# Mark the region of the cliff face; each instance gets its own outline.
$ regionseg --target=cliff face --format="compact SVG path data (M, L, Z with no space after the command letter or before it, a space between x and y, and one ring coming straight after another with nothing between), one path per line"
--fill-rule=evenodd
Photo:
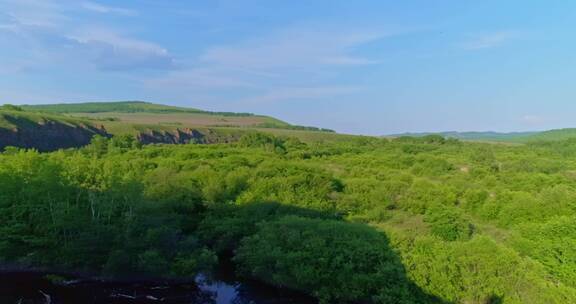
M106 136L110 136L102 126L81 125L75 126L56 121L45 121L38 123L30 123L8 129L4 128L0 128L0 151L9 146L13 146L23 148L33 148L42 151L51 151L68 148L79 147L89 144L93 136L97 135Z
M161 143L170 144L190 144L188 143L207 144L223 143L232 142L238 140L239 135L223 135L209 129L201 130L185 128L179 129L172 131L152 131L139 133L136 138L143 144Z
M106 131L104 127L87 122L54 119L45 117L19 116L15 114L0 114L0 152L9 145L21 148L34 149L44 152L61 149L82 147L90 143L91 139L96 135L107 137L114 136ZM165 131L157 130L142 131L135 136L143 144L161 143L166 144L188 144L192 143L201 144L224 143L238 140L239 134L232 132L218 132L212 129L203 128L199 129L179 128Z

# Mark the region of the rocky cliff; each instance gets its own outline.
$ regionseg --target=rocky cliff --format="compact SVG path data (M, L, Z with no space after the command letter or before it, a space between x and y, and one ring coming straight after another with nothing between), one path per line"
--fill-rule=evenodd
M28 121L24 124L19 124L10 128L0 128L0 151L9 146L13 146L23 148L33 148L42 151L51 151L66 148L80 147L89 144L93 136L97 135L106 136L110 136L102 126L96 126L85 124L76 125L55 121L46 121L36 122Z
M28 120L24 121L21 120L17 121L12 121L13 126L9 127L0 127L0 151L9 146L24 148L36 149L43 152L69 148L77 148L89 144L93 136L98 135L106 137L112 137L103 126L86 124L70 124L65 122L59 121L46 120L38 122ZM235 133L223 134L211 129L200 129L178 128L173 130L165 131L151 130L139 132L136 137L142 144L153 144L157 143L170 144L188 144L192 143L201 144L208 144L232 142L238 140L240 135Z
M240 134L222 134L210 129L200 129L178 128L171 131L160 131L152 130L145 132L141 132L137 135L137 139L144 144L160 143L171 144L190 144L188 143L206 144L223 143L232 142L238 140Z
M69 148L77 148L87 145L95 135L110 137L114 136L115 132L108 132L103 125L107 122L46 113L30 112L19 110L7 110L0 108L0 151L9 146L32 149L36 149L43 152ZM133 133L140 142L144 144L162 143L167 144L185 144L194 143L201 144L224 143L236 141L243 132L238 130L223 130L208 128L167 128L162 126L154 127L140 125L136 126L128 124L120 126L120 134Z

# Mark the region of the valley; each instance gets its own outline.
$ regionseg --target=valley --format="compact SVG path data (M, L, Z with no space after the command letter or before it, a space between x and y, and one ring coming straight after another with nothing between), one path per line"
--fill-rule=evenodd
M575 143L572 139L528 142L510 145L466 141L438 136L384 138L342 135L330 132L261 128L217 127L218 140L211 142L173 140L172 144L144 142L144 133L96 134L87 145L47 152L8 146L0 156L0 222L0 261L6 265L86 273L109 279L133 277L176 280L214 274L225 262L234 264L234 276L310 296L320 303L549 303L576 302L573 251L576 235L574 225L576 186ZM59 119L68 126L88 129L95 122L61 114L32 114L26 111L5 111L21 119L8 128L51 124ZM166 135L165 126L151 125L155 132Z

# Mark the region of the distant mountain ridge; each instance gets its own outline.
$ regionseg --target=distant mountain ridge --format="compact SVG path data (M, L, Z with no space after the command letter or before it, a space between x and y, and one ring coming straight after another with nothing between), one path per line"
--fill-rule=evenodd
M405 136L412 137L421 137L431 135L439 135L448 138L454 138L462 140L477 141L513 142L517 142L550 141L562 140L576 138L576 128L567 128L563 129L558 129L543 131L513 132L496 132L492 131L478 132L459 132L455 131L441 132L402 133L398 134L386 135L383 137L401 137Z
M507 141L530 137L540 132L513 132L475 131L465 132L449 131L446 132L437 132L405 133L389 135L386 136L393 137L400 137L404 136L413 137L421 137L431 135L440 135L447 138L453 138L465 140L491 140L489 141L497 140Z

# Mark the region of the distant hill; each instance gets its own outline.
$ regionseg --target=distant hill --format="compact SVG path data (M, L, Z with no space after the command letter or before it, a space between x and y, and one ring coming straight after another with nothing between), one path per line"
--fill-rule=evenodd
M522 132L511 132L507 133L493 132L457 132L453 131L447 132L442 132L404 133L384 136L387 137L400 137L404 136L413 137L421 137L429 135L440 135L447 138L454 138L462 140L477 141L508 142L524 143L538 141L552 141L563 140L572 138L576 138L576 128L568 128L564 129L559 129L544 131Z
M56 113L105 113L109 112L126 113L198 113L228 116L255 116L251 113L219 112L214 112L199 110L201 109L179 107L157 104L141 101L119 101L117 102L97 102L75 103L50 104L44 105L22 105L21 107L26 110L47 112Z
M331 130L312 127L293 125L272 117L245 113L223 112L210 112L192 108L177 107L138 101L121 102L32 105L17 106L9 105L0 106L0 151L9 146L37 149L43 151L49 151L86 145L96 135L108 137L125 134L135 135L142 143L217 143L234 141L247 132L254 130L297 137L312 140L337 139L340 135Z
M539 133L537 132L518 132L502 133L489 131L485 132L462 132L451 131L447 132L439 132L407 133L388 135L388 137L400 137L404 136L413 137L421 137L429 135L440 135L447 138L454 138L463 140L484 141L501 141L505 142L516 141L521 141Z
M247 127L267 129L283 129L309 131L332 132L332 130L314 127L293 125L275 118L251 113L221 112L206 111L194 108L179 107L140 101L120 101L116 102L94 102L39 105L22 105L21 108L27 111L64 114L70 116L106 121L119 121L125 123L151 125L149 124L193 127ZM116 130L118 124L105 123Z
M88 144L94 135L109 136L109 135L101 124L82 119L70 117L66 117L56 114L32 112L24 111L18 107L5 106L0 108L0 151L9 146L14 146L24 148L33 148L42 151L50 151L63 148L68 148L82 146Z
M566 128L564 129L557 129L546 131L536 133L526 138L526 141L553 141L564 140L572 138L576 138L576 128Z

